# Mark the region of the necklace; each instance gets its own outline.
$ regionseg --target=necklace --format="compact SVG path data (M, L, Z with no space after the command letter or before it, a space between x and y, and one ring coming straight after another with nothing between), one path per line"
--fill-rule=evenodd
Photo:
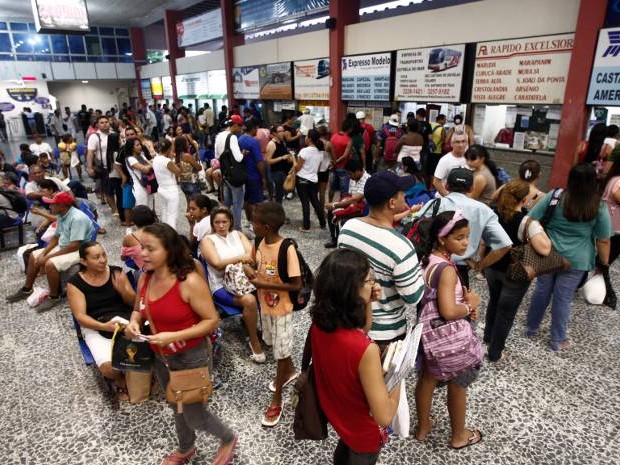
M435 249L442 257L452 265L455 265L451 258L451 255L442 250L438 249Z

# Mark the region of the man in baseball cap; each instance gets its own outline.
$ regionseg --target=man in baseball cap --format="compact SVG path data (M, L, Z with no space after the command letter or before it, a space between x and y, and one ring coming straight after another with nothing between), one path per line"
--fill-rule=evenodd
M356 118L359 122L363 130L362 136L363 138L366 156L366 171L370 173L372 170L373 163L372 146L376 143L375 131L374 127L370 124L365 122L366 114L364 111L357 111L356 114Z
M414 247L408 239L393 229L394 215L407 209L404 191L416 183L412 177L400 177L392 171L383 171L374 174L367 180L364 189L364 196L369 207L369 213L366 217L349 219L343 226L338 237L338 246L359 251L369 257L376 281L382 288L382 297L377 301L372 302L373 320L369 336L382 347L403 336L407 329L407 314L414 314L415 306L422 296L424 284Z
M215 159L219 161L220 157L225 151L227 138L229 140L229 147L235 161L240 164L243 160L244 156L239 147L238 137L242 132L244 122L242 117L237 114L232 114L226 122L227 128L219 133L216 137L214 147L215 155ZM235 229L241 231L241 221L243 208L245 185L237 186L233 186L230 181L223 177L224 204L228 207L232 207Z
M30 255L26 280L23 287L6 297L7 302L15 302L26 299L33 292L32 288L40 270L44 269L49 284L49 297L36 307L37 312L43 312L52 308L60 302L60 288L61 280L60 273L67 270L79 262L79 247L84 241L94 240L95 232L93 223L87 215L74 206L74 199L72 195L66 192L58 192L51 198L45 197L41 200L50 205L51 212L57 217L57 228L55 234L45 248L36 250Z

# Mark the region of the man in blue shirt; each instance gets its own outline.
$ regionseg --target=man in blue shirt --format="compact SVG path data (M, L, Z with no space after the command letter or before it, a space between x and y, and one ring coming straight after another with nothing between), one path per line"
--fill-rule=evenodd
M469 222L470 233L468 246L464 255L453 257L464 285L469 288L468 269L472 268L476 271L481 271L499 260L510 250L512 243L511 239L500 224L497 215L486 205L467 196L473 185L473 172L465 168L455 168L450 171L447 180L447 189L450 193L441 199L438 213L445 211L453 211L458 208L462 211L464 216ZM478 260L477 253L482 239L491 250L482 260ZM425 206L422 211L427 210L430 214L430 209Z
M74 198L68 192L59 192L52 198L43 197L43 202L50 204L51 213L57 216L57 228L53 237L45 248L36 250L30 255L25 286L5 298L9 302L16 302L28 298L33 292L32 288L39 271L43 269L48 279L49 291L49 298L37 306L37 312L42 312L51 309L61 301L59 296L61 279L60 273L69 269L80 261L78 249L83 241L93 240L94 230L92 222L87 215L74 206Z
M261 149L260 144L255 138L257 131L256 127L250 119L244 123L244 134L239 137L239 146L244 155L244 162L246 166L247 176L247 180L245 185L244 206L248 222L252 222L254 205L264 202L263 189L265 182L264 160Z

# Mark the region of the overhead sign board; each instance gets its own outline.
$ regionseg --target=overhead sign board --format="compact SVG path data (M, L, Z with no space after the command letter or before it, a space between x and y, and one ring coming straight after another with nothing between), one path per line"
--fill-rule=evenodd
M36 29L39 33L76 32L90 32L88 11L85 0L31 0Z
M208 77L207 72L203 72L201 73L197 73L182 75L177 75L176 78L177 94L179 99L192 99L209 98Z
M591 105L620 106L620 28L612 28L610 29L604 29L600 31L590 83L587 100L587 104Z
M301 61L297 61L293 63L294 81L294 98L298 100L329 100L329 58L321 58L321 59Z
M292 83L292 77L291 62L286 62L259 66L260 99L281 100L290 100L293 98Z
M146 78L140 80L140 85L142 94L142 98L145 100L151 100L152 98L151 84L150 79Z
M155 77L150 79L151 87L152 98L155 100L161 100L163 97L163 88L162 79L159 77Z
M258 99L260 91L259 71L259 67L255 66L253 67L249 67L233 68L233 90L235 99Z
M390 101L390 84L391 52L386 53L369 55L346 56L341 58L342 81L341 96L343 100Z
M472 103L505 103L528 104L562 104L574 41L574 33L557 35L525 38L477 44L472 95Z
M184 47L201 43L216 39L223 36L221 8L217 9L176 23L177 37L177 42L179 47Z
M465 44L448 46L402 50L397 51L395 75L395 85L394 100L398 101L453 102L458 102L460 98L462 80Z

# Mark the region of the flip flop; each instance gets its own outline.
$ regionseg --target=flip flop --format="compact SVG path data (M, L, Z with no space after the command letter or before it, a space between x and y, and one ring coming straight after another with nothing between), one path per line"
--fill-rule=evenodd
M288 385L294 381L296 380L300 373L296 372L288 379L283 383L282 388L283 389ZM273 379L269 384L268 388L270 392L275 393L276 391L275 385L275 381Z
M479 443L483 440L483 435L480 430L470 430L471 434L472 433L467 442L467 443L461 446L457 447L451 446L451 448L455 450L459 450Z

